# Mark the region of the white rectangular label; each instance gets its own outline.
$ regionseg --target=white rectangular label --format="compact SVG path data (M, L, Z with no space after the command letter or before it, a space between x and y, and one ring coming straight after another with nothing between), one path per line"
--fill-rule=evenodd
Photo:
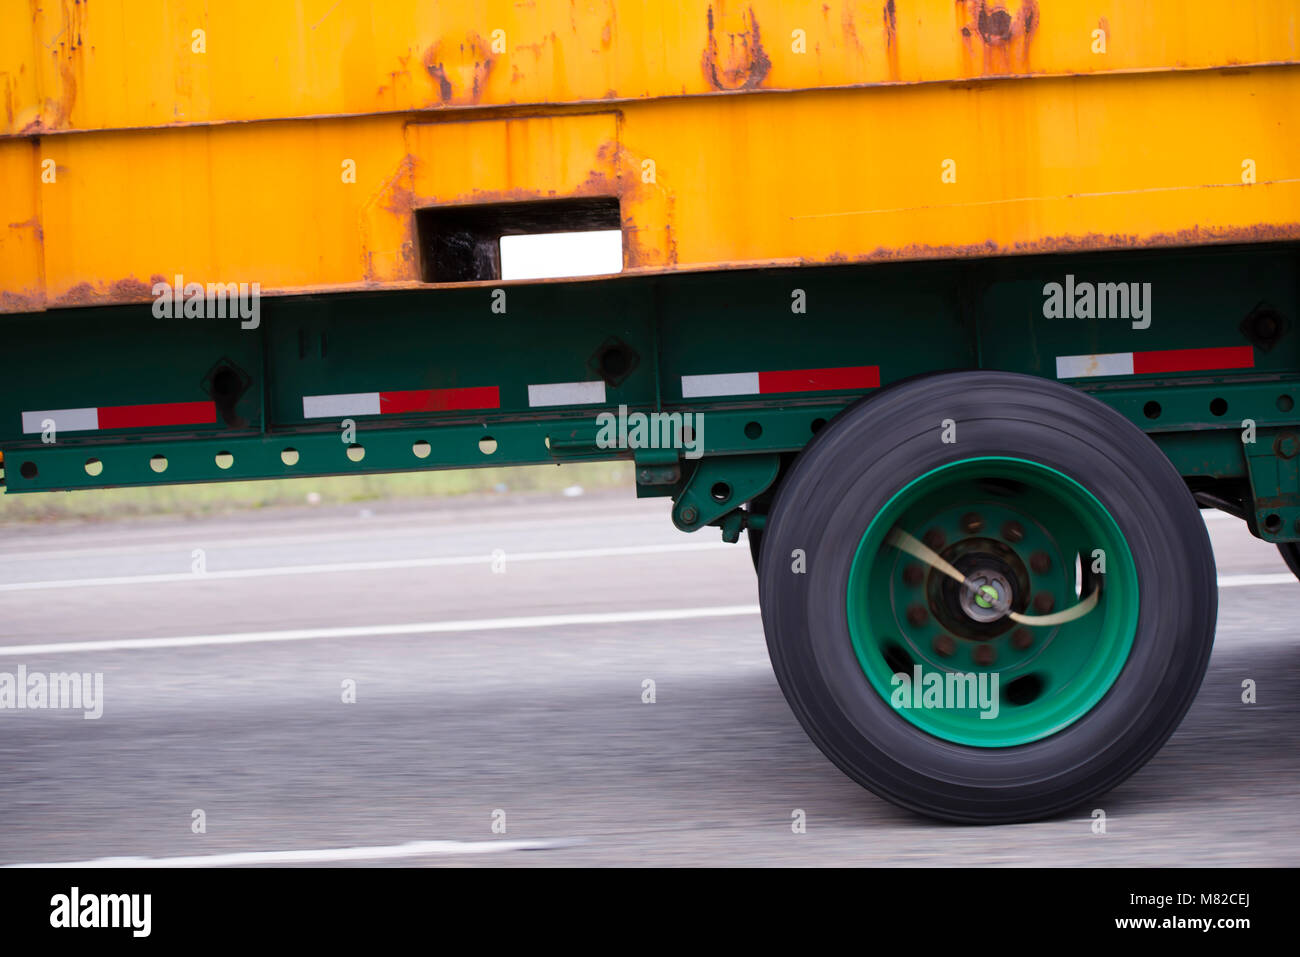
M600 404L606 401L605 383L601 381L586 381L582 382L535 384L528 385L529 405L534 407L588 404Z
M303 396L303 413L305 418L334 418L357 415L375 415L380 413L380 396L378 392L368 393Z
M53 420L56 432L83 431L98 430L98 408L70 409L22 412L23 433L27 434L44 432L42 423L46 420Z
M1118 354L1105 354L1070 356L1059 356L1056 360L1056 373L1058 379L1117 375L1130 375L1134 373L1133 353L1120 353Z
M501 262L501 279L506 280L574 277L620 273L623 266L621 229L501 236L499 243Z
M756 372L746 373L682 376L682 394L684 398L697 398L734 395L750 395L759 393L759 374Z

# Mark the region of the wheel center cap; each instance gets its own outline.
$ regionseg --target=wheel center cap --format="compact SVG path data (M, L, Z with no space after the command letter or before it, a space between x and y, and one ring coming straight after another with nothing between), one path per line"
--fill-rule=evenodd
M973 620L981 622L995 621L1005 616L1010 609L1013 592L1010 584L1005 575L998 571L990 569L976 569L967 575L965 583L961 586L960 603L963 612Z

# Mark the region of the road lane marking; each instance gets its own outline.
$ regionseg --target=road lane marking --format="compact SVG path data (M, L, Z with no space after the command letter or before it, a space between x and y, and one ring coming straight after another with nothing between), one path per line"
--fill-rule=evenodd
M409 842L401 845L373 846L275 851L258 851L156 858L134 856L101 858L82 861L7 864L3 868L96 868L167 867L176 868L242 866L301 863L323 863L349 861L389 860L438 855L482 854L521 851L549 850L576 846L586 842L574 839L544 839L540 840L458 841L441 840Z
M753 615L760 614L758 605L734 605L678 609L459 620L385 625L298 629L274 631L94 641L81 641L5 646L0 646L0 657L95 651L133 650L364 637L380 637L522 629L682 620Z
M495 560L492 554L470 555L260 567L217 571L162 573L128 576L112 576L5 583L0 585L0 592L10 592L84 587L115 586L240 579L318 574L381 571L386 570L490 564ZM727 542L712 542L610 547L532 552L503 551L506 562L549 561L708 551L732 547Z
M1218 581L1219 588L1297 583L1297 577L1290 573L1261 573L1226 576L1219 576Z

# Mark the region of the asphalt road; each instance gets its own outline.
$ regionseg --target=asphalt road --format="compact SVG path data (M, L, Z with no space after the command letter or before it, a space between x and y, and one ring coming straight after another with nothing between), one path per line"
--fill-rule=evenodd
M674 531L664 502L617 497L454 503L427 511L401 507L290 511L227 519L0 530L0 672L103 672L103 717L86 721L80 711L0 710L0 864L74 862L129 857L208 863L343 862L448 865L919 865L1155 865L1300 864L1299 803L1300 591L1276 553L1225 516L1209 520L1219 564L1221 599L1217 646L1198 700L1174 738L1147 767L1098 803L1107 814L1107 833L1093 834L1090 806L1050 822L973 829L937 824L895 809L842 776L809 742L785 705L767 661L748 549ZM1246 677L1258 683L1257 704L1239 701ZM790 828L795 808L806 813L806 834ZM655 703L642 703L645 679L655 682ZM505 834L492 831L496 811L504 812ZM194 811L202 810L206 832L194 833ZM343 702L348 681L355 683L355 703Z

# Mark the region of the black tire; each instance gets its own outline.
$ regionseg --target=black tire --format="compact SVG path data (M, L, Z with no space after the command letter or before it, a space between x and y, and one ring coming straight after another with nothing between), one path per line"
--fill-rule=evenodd
M1209 540L1193 499L1176 470L1150 439L1116 412L1081 392L1048 380L998 372L959 372L912 380L849 407L816 435L779 488L764 531L759 579L762 615L774 672L794 712L813 741L847 775L883 798L925 815L963 823L1011 823L1056 815L1092 801L1127 778L1153 756L1175 730L1198 691L1212 646L1217 610L1216 572ZM1032 743L1006 748L967 747L933 737L902 718L868 683L850 644L845 595L851 560L867 526L891 496L909 481L942 464L979 455L1013 455L1052 467L1088 488L1112 514L1133 554L1139 585L1138 625L1128 659L1112 687L1091 710L1061 731ZM958 442L939 442L940 422L950 418L957 421ZM791 555L799 547L806 555L806 573L792 574Z
M1300 543L1281 543L1276 546L1284 561L1295 576L1300 580Z

